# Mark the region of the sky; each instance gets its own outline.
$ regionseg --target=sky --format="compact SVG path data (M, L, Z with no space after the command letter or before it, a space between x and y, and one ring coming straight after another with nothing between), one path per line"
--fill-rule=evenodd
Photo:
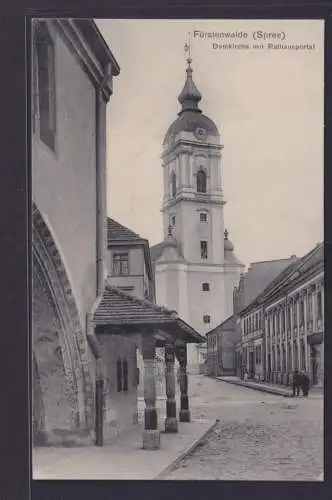
M160 157L164 136L169 126L177 117L180 107L177 98L185 82L185 59L184 44L190 39L194 83L202 94L201 109L218 127L223 145L222 178L225 201L224 220L237 255L245 265L257 261L284 258L294 254L301 257L323 238L324 98L324 21L316 20L95 20L121 69L120 75L114 78L113 91L107 110L107 181L108 215L148 239L152 246L163 239L161 207L163 192L163 175ZM232 39L232 43L249 45L249 49L215 48L212 43L225 44L228 40L208 38L209 32L247 34L247 38ZM292 45L296 44L314 46L306 49L268 49L268 43ZM282 37L255 41L258 31L268 36ZM264 48L254 49L252 44L262 42ZM198 30L205 36L193 36Z

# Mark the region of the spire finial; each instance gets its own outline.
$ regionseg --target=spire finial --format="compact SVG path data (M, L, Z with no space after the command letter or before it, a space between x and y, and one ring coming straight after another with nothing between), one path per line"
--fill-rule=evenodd
M224 233L224 237L227 241L229 233L227 229L225 229Z
M182 109L179 114L180 114L184 111L189 110L197 112L201 112L198 107L198 103L202 98L200 93L194 83L192 77L193 70L191 66L192 61L191 54L191 34L189 31L188 36L188 40L184 47L185 54L187 54L187 66L186 70L187 76L185 84L183 89L178 98L179 101L182 106Z
M188 64L188 70L189 68L191 69L190 65L192 61L191 54L191 34L192 33L188 32L188 41L189 42L185 43L184 50L186 55L187 52L187 58L186 60Z

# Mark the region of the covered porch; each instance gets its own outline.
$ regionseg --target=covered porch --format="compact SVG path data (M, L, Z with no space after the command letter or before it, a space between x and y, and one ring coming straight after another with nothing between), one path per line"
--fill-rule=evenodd
M190 422L190 412L188 392L187 363L187 344L192 343L196 344L206 342L203 337L179 317L176 312L157 305L149 301L138 298L125 293L114 287L106 287L101 300L93 314L94 330L98 339L108 337L124 336L129 339L137 339L137 344L142 354L144 365L143 375L144 385L144 427L141 446L145 449L158 449L160 445L160 431L158 427L158 413L156 403L156 380L155 365L156 349L162 347L164 351L165 361L166 417L164 423L165 433L178 433L178 422ZM96 381L96 408L95 429L97 446L102 446L104 441L103 426L105 402L105 377L100 375ZM180 375L180 407L177 413L175 391L176 386L175 375L175 359L178 359ZM107 365L108 360L104 359L103 363Z

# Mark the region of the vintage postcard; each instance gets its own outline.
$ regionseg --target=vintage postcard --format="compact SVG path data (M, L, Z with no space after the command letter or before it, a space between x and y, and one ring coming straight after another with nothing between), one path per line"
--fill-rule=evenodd
M324 165L324 20L177 20L57 19L33 19L31 79L33 274L32 361L33 371L33 479L114 479L323 481L324 327L323 171Z

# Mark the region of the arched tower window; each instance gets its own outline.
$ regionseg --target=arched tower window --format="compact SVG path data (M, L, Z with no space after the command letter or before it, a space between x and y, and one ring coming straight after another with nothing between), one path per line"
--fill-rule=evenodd
M171 189L172 197L175 197L176 195L177 188L176 183L176 176L175 172L172 172L171 177Z
M197 192L202 193L206 193L206 183L207 185L206 179L206 175L204 171L203 170L199 170L197 173Z

